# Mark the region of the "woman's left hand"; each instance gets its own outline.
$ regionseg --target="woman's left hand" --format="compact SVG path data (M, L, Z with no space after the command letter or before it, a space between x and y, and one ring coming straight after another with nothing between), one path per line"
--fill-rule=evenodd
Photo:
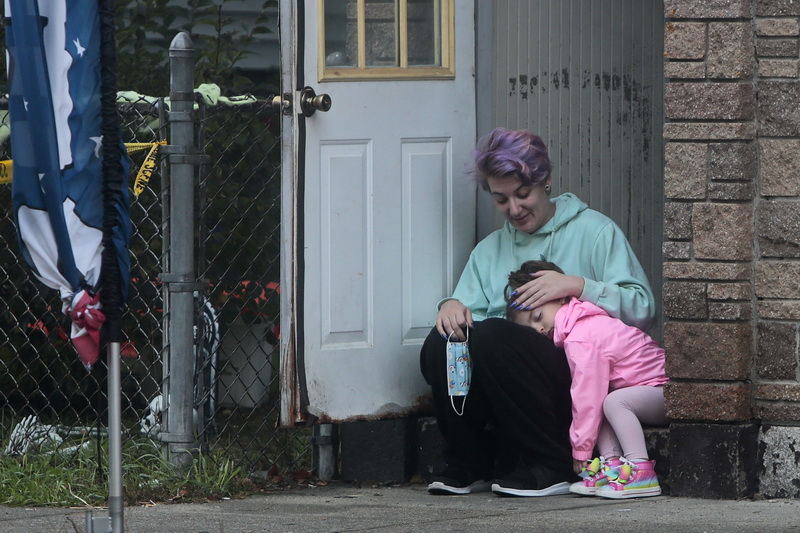
M579 475L583 470L585 467L587 462L575 459L573 459L573 469L575 473Z
M518 309L530 309L538 307L548 302L569 296L579 297L583 293L584 283L584 278L577 276L568 276L552 270L544 270L532 274L534 279L518 288L513 297L516 304L514 307Z

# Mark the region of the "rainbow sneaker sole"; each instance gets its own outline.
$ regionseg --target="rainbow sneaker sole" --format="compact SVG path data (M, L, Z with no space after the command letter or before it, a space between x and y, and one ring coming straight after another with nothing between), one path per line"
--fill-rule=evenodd
M657 496L662 493L655 470L655 461L646 461L632 462L624 461L619 468L618 476L614 479L610 479L608 483L596 490L596 496L612 499L619 499L636 498Z
M617 477L617 471L622 462L616 459L607 461L601 456L588 463L584 470L586 474L586 478L578 482L574 483L570 486L570 493L588 496L594 496L600 488L608 484L609 480Z

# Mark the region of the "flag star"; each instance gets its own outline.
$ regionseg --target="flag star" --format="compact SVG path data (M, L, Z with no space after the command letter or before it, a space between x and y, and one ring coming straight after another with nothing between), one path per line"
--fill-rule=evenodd
M90 138L95 144L94 153L97 158L99 158L102 147L102 136L98 136L100 137L90 137Z
M45 175L45 173L38 173L38 175L40 183L40 189L41 189L43 194L46 194L43 186L42 181Z
M78 57L82 57L86 49L81 45L79 38L78 38L73 41L74 45L75 44L77 51Z
M26 113L28 110L28 103L27 101L23 99L23 102Z

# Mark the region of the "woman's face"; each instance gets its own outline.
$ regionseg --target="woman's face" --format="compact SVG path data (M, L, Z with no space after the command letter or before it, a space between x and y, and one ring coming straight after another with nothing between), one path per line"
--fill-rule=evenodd
M512 175L508 176L491 177L487 179L488 186L496 207L517 230L532 233L542 227L555 214L555 205L549 201L549 197L545 189L545 185L549 185L551 181L549 177L543 182L532 186L524 185L518 177Z

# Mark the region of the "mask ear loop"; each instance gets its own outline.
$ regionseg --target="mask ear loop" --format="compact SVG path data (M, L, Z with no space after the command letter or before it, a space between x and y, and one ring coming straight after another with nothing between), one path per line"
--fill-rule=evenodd
M454 396L450 396L450 400L451 406L456 414L459 416L463 416L464 411L467 397L467 395L463 396L461 412L460 413L454 404ZM466 327L466 343L469 339L469 327ZM451 331L451 332L448 336L447 342L450 343L450 339L454 332L455 331ZM471 366L471 359L470 364Z

